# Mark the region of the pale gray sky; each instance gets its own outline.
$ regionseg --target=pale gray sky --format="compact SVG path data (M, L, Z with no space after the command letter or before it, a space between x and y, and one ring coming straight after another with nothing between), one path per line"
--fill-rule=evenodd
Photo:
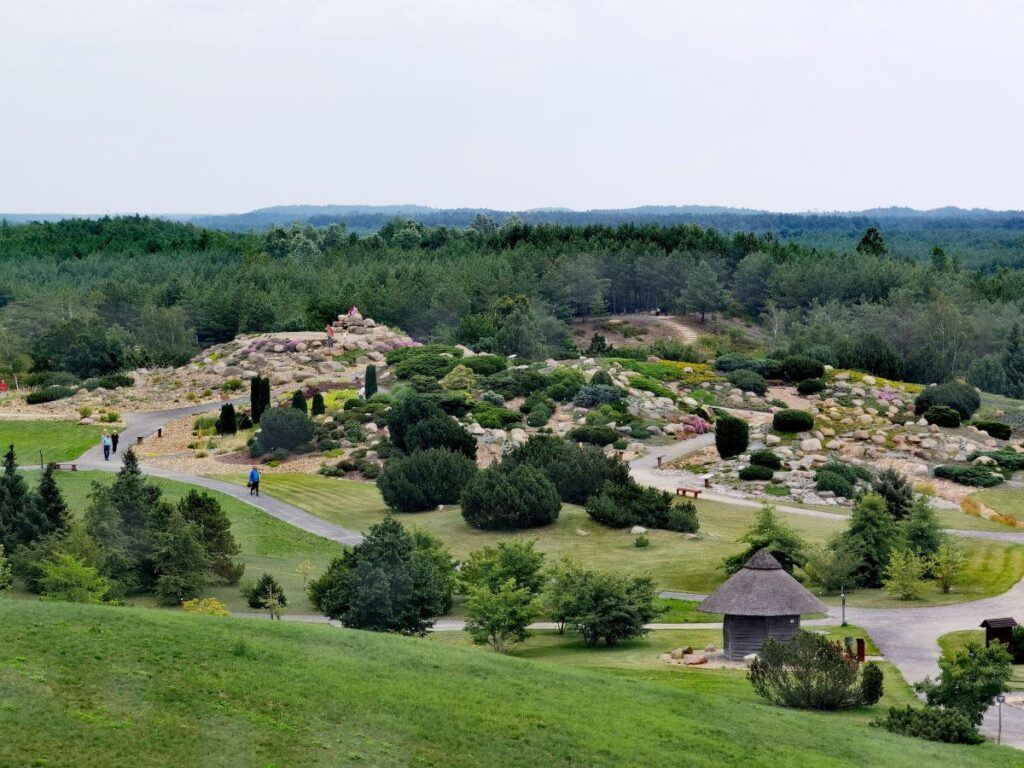
M277 204L396 203L517 209L542 206L623 207L645 204L716 204L784 210L855 209L883 205L1024 208L1024 3L983 0L956 2L777 0L724 1L412 0L4 0L0 9L0 212L229 212Z

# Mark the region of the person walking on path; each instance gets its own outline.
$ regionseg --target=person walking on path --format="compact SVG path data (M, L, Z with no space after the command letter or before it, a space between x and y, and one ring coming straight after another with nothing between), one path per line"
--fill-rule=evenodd
M260 474L256 466L252 466L248 476L248 483L250 490L250 495L260 496L259 495Z
M105 432L102 433L101 442L105 461L109 461L112 447L112 441L110 435Z
M328 349L333 349L335 341L335 333L334 329L332 325L328 325L325 327L326 341L326 345Z
M112 453L116 454L118 446L119 440L119 433L113 431L110 436L112 447Z

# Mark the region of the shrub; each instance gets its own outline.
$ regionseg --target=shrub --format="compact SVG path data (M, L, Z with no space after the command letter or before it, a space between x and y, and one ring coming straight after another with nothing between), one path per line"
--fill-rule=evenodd
M561 505L557 489L544 473L528 465L520 465L509 471L494 468L478 472L467 484L461 496L462 516L471 527L487 530L515 530L546 525L558 518Z
M896 469L883 469L874 479L872 483L872 490L885 500L887 510L894 519L902 521L909 513L914 500L914 494L912 486L905 476Z
M976 390L970 385L958 382L950 382L926 387L915 399L914 404L916 413L923 414L930 408L934 406L945 406L955 409L963 420L969 419L980 407L980 398Z
M195 599L187 600L182 603L182 608L184 612L224 617L230 617L230 613L223 603L215 598L207 598L199 599Z
M619 528L640 525L651 528L669 529L671 524L689 533L696 530L696 510L685 509L673 517L673 498L671 494L654 488L644 487L630 479L623 483L606 482L599 493L587 500L586 512L594 520L610 527Z
M822 392L826 387L826 382L820 378L810 378L799 381L796 388L799 394L804 395L816 394Z
M64 371L38 371L27 374L22 381L25 386L32 387L63 386L76 387L80 386L80 381L78 377L71 373Z
M994 451L984 451L972 453L969 458L972 461L979 456L987 456L995 460L999 466L1009 470L1015 471L1024 470L1024 454L1019 454L1012 450L996 450Z
M81 418L86 418L90 417L93 413L93 407L83 405L76 410Z
M537 428L545 426L553 415L553 412L547 406L539 405L529 412L527 419L527 425L531 427Z
M854 485L845 477L838 473L822 469L816 473L816 483L815 487L818 492L831 492L837 496L847 498L853 498L855 494Z
M664 527L667 530L683 533L696 533L699 529L699 521L696 507L691 501L687 501L680 504L673 504L668 511L667 521Z
M476 438L450 417L442 413L438 413L413 425L406 434L406 448L410 453L433 448L444 448L464 455L470 459L476 459L477 445Z
M754 465L758 465L769 468L774 470L778 470L782 468L782 460L774 453L768 449L762 449L751 452L750 456L750 463Z
M387 353L386 358L394 375L400 379L410 379L415 376L424 376L434 380L439 380L461 360L455 360L463 354L458 348L444 345L429 344L418 347L406 347L397 349Z
M741 369L751 370L766 378L772 379L781 377L781 364L776 360L765 358L759 358L740 353L720 355L714 362L714 369L726 373Z
M726 379L736 387L745 391L751 391L758 395L764 395L767 391L767 384L764 378L759 374L753 371L746 369L738 369L728 373Z
M134 380L131 376L123 374L110 374L99 377L88 379L81 385L90 391L100 388L110 390L119 388L132 387L134 384Z
M377 369L375 365L371 364L366 367L364 386L364 397L368 400L374 397L378 391L378 384Z
M947 406L938 405L929 407L923 414L924 419L930 424L948 428L955 428L961 426L961 418L958 411Z
M746 451L749 443L749 424L744 420L721 411L718 416L715 427L715 444L720 457L724 459L739 455Z
M409 395L396 400L391 406L387 414L386 423L388 427L391 441L400 450L407 450L406 437L408 430L417 423L438 414L441 410L435 403L420 395Z
M774 475L774 471L770 468L762 465L754 464L749 464L751 465L741 468L738 473L740 480L747 481L769 481L773 479Z
M783 359L781 365L783 377L788 381L799 382L808 379L821 379L824 375L824 365L816 359L803 355L793 355Z
M606 426L596 426L579 426L569 431L566 436L569 440L576 442L586 443L599 446L604 446L614 443L620 436L618 432L611 428Z
M26 404L39 404L67 398L73 396L77 390L69 386L56 385L52 385L30 392L26 397Z
M1012 428L1001 422L990 420L974 420L973 424L976 428L987 433L993 438L1003 440L1009 440L1012 435Z
M530 368L512 368L490 376L487 381L488 388L500 393L507 399L515 397L525 397L536 391L542 390L546 387L547 377L536 369Z
M935 468L934 473L936 477L949 480L962 485L987 488L996 486L1005 481L1003 476L983 466L963 465L940 465Z
M312 416L323 415L326 413L326 406L323 394L318 391L314 393L312 398L310 412Z
M796 409L784 409L775 413L773 417L773 427L776 431L790 433L810 431L814 425L814 419L813 415L805 411Z
M273 451L277 449L293 450L299 446L310 441L314 436L315 428L313 422L307 417L305 413L293 408L269 408L261 415L261 428L258 438L260 448L265 451Z
M650 541L648 537L641 534L634 539L634 546L637 548L646 548L650 546Z
M534 435L503 458L502 467L508 471L521 464L528 464L542 471L555 483L562 501L568 503L585 504L588 498L598 492L609 479L621 483L628 480L628 470L623 463L612 457L606 457L600 448L590 445L580 446L554 436Z
M885 719L872 721L872 725L900 735L916 737L939 742L962 744L980 744L985 740L964 715L954 710L931 707L914 707L909 705L903 708L891 707Z
M548 377L548 385L545 392L549 397L561 402L567 402L572 400L584 385L585 381L581 370L569 367L560 367L551 372Z
M291 407L299 411L304 415L308 412L308 407L306 398L304 392L300 389L294 392L291 398Z
M104 413L100 417L100 421L104 423L115 423L120 421L120 416L118 412L113 411L109 411Z
M491 376L505 370L508 366L508 362L505 358L494 355L485 354L470 357L466 357L461 360L461 364L468 368L475 374L479 376Z
M440 383L442 388L449 391L455 391L470 390L474 388L476 381L476 376L472 370L464 365L460 364L455 366L441 379Z
M568 608L565 623L581 633L586 646L593 648L602 638L609 647L621 641L644 636L648 631L645 625L660 614L654 603L657 593L653 580L649 577L628 577L615 573L599 571L584 571L567 586Z
M475 419L480 426L492 429L505 429L511 426L520 424L522 419L521 414L503 407L498 407L486 402L479 401L472 404L472 412Z
M938 661L940 672L937 682L927 678L914 686L918 691L925 694L928 705L958 711L976 726L980 725L985 713L997 695L1004 691L1012 672L1011 666L1012 658L1003 643L993 643L989 648L970 641L962 650L951 655L943 654Z
M228 378L222 385L222 389L226 392L234 392L242 389L243 385L242 381L236 378Z
M476 472L475 463L463 454L443 448L429 448L425 450L419 450L406 457L397 457L390 460L377 479L377 485L388 507L403 512L416 512L435 509L438 505L457 503L464 488Z
M618 402L622 397L622 391L616 387L608 385L595 385L591 383L580 388L573 398L573 404L578 407L591 408L602 404Z
M854 707L862 703L861 691L858 682L858 663L833 641L821 635L800 629L789 642L780 642L772 638L766 640L759 655L751 664L748 676L754 690L759 696L782 706L813 710L836 710Z
M482 401L498 407L504 407L505 403L505 398L499 393L491 391L486 391L481 397Z
M243 588L242 592L250 608L259 609L267 607L268 600L275 598L280 606L287 606L287 600L282 587L270 573L263 573L256 583Z
M606 386L610 387L614 385L613 379L607 371L603 369L598 369L593 375L589 383L593 386Z
M218 434L225 435L236 434L238 430L236 413L233 404L227 403L221 406L220 415L215 424L215 429Z

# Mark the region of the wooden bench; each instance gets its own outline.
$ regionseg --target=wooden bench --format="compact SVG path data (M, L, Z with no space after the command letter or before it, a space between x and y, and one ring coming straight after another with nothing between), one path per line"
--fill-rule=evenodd
M67 463L63 464L59 463L54 463L53 465L56 470L66 470L74 472L78 472L77 463Z
M686 487L678 487L675 493L679 496L687 497L692 494L693 498L697 499L703 491L701 489L697 489Z

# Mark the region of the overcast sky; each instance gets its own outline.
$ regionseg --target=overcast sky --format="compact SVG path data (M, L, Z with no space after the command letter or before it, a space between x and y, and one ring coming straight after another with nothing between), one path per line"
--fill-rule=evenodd
M0 9L0 212L230 212L277 204L396 203L514 209L561 205L580 209L659 204L714 204L782 210L851 209L890 205L1024 208L1024 2L774 1L515 0L94 0L4 0Z

